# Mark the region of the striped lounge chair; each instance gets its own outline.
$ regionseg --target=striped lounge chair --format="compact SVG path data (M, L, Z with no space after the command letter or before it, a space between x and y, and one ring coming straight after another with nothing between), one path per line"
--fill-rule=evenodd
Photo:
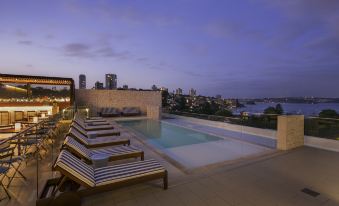
M74 118L73 121L75 121L79 123L80 124L84 124L86 126L91 126L106 125L110 125L110 121L109 123L108 121L104 119L100 120L88 120L78 117Z
M100 113L99 112L100 116L105 117L114 117L119 116L121 115L121 111L117 108L112 107L108 108L102 108L101 112Z
M85 146L78 142L74 139L72 137L68 136L65 140L62 147L68 150L75 155L80 158L91 164L92 163L92 159L91 157L95 155L107 156L109 161L113 161L118 160L130 158L136 158L140 157L142 161L143 159L144 161L144 152L141 150L135 147L131 146L116 146L107 148L91 150L86 148Z
M98 117L84 117L80 115L79 116L77 112L74 117L77 118L83 119L89 121L106 121L104 118L100 117L96 116Z
M118 136L120 135L120 131L115 129L107 130L88 131L87 131L77 124L76 123L72 123L71 126L71 128L73 128L87 137L94 136L98 137L107 136Z
M80 121L79 122L76 118L73 122L73 123L77 124L85 130L88 131L105 130L111 130L115 128L111 125L110 124L106 125L94 125L93 123L91 124L85 124L84 122Z
M101 121L106 120L101 117L95 116L97 117L90 117L86 118L86 120L90 120L95 121L96 120L100 121L101 119Z
M83 119L84 123L101 123L105 122L109 123L107 120L102 118L103 119Z
M62 184L70 180L84 187L77 191L74 191L72 195L78 195L79 198L94 194L109 191L115 188L157 179L163 179L163 188L167 190L168 184L168 179L167 170L159 163L155 160L151 159L129 163L115 165L97 168L92 167L79 159L66 150L62 150L59 155L54 165L54 170L59 171L61 175L58 185L52 193L53 198L58 191L58 188L62 188Z
M133 116L140 115L141 113L139 108L137 107L124 107L122 111L123 115L126 116Z
M102 137L93 139L88 138L74 129L72 128L71 127L68 133L68 136L74 137L75 139L86 147L89 148L93 148L110 146L119 145L130 145L130 141L127 137L113 136Z

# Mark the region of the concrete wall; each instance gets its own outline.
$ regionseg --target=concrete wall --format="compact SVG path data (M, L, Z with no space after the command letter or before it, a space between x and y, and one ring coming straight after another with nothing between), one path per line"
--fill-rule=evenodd
M304 116L302 115L281 115L283 116L278 116L277 135L277 149L283 150L287 150L302 146L304 145Z
M75 95L76 104L79 106L89 106L91 115L97 115L97 112L103 107L113 107L121 109L124 107L139 107L144 115L147 113L147 107L150 106L161 107L161 93L158 91L142 91L120 90L76 90Z
M147 117L150 119L158 120L161 119L162 116L161 107L157 106L147 106Z
M304 144L307 146L313 147L321 149L323 149L331 151L339 152L339 141L337 140L322 138L310 136L305 136L304 139Z

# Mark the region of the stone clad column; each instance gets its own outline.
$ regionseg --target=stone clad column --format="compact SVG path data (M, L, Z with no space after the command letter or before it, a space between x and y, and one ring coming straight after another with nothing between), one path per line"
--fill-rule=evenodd
M304 116L302 115L285 115L281 116L278 116L277 135L277 149L282 150L287 150L295 148L304 145Z
M151 119L157 120L161 119L161 107L157 106L147 106L147 117Z

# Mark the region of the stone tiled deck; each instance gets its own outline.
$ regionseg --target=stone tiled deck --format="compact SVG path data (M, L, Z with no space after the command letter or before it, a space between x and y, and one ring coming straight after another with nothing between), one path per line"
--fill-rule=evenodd
M299 148L288 152L278 152L264 156L240 161L229 164L220 164L201 168L188 172L181 171L152 150L138 141L133 139L132 144L140 146L145 150L146 158L155 158L162 162L169 171L169 189L165 191L161 187L161 180L132 186L88 197L83 199L83 205L120 205L136 205L140 206L153 205L174 205L178 206L191 205L197 206L202 205L221 205L225 206L232 205L252 206L279 205L322 205L326 206L339 205L339 153L332 152L306 147ZM7 200L1 201L0 205L35 205L35 162L30 162L23 171L30 178L26 183L21 180L15 180L14 184L10 187L13 197L11 201ZM52 176L50 169L51 157L49 153L41 163L40 173L42 178L41 183ZM310 188L320 193L319 197L313 197L301 192L302 188Z

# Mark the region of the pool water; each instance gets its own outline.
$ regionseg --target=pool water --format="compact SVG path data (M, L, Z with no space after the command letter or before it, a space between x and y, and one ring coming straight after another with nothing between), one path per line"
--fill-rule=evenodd
M227 161L231 161L244 158L250 156L262 154L271 151L271 149L246 142L237 140L229 136L227 132L221 137L208 134L204 132L208 126L204 125L195 125L195 130L182 127L188 124L192 126L194 123L190 122L184 123L175 119L169 123L165 120L159 121L145 119L141 120L137 120L119 121L121 125L129 128L136 132L139 137L144 138L145 143L149 144L162 151L162 153L178 163L185 168L190 169L217 163ZM213 130L213 128L209 128L209 130Z
M222 138L215 136L180 127L159 121L151 120L142 120L124 121L118 122L122 125L133 129L142 134L147 141L163 148L171 148L180 146L196 144L214 141L222 140Z

